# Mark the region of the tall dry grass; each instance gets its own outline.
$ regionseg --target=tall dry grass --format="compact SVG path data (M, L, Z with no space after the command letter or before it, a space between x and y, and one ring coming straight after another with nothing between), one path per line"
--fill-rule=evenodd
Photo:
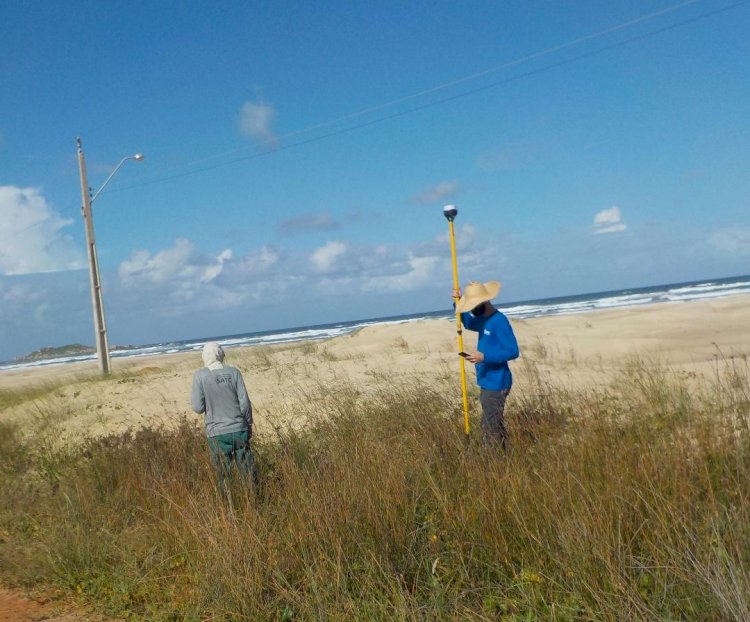
M234 482L231 504L219 499L201 431L185 422L174 431L150 430L83 442L67 449L25 438L6 425L0 431L0 571L7 582L59 584L121 617L161 620L749 620L750 616L750 399L747 362L729 360L709 383L680 379L668 371L633 362L608 389L572 394L538 377L513 394L507 413L513 438L507 455L464 438L454 386L382 385L374 397L344 386L328 391L326 417L317 415L312 405L298 415L309 418L308 426L282 427L255 442L259 475L257 486Z

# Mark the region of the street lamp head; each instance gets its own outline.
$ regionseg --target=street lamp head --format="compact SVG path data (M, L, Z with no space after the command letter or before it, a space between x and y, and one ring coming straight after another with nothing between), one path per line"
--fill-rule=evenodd
M136 153L132 158L137 161L141 161L144 159L144 155L141 153Z

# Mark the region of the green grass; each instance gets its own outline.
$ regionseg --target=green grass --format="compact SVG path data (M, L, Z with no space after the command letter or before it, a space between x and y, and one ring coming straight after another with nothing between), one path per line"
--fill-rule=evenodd
M332 417L316 418L311 404L308 427L277 428L273 435L255 440L260 480L255 490L236 483L232 507L218 500L202 432L185 422L174 431L146 430L56 450L24 440L9 426L0 426L0 577L13 584L53 584L65 588L116 616L148 620L750 620L750 407L747 361L728 361L710 383L701 383L633 362L608 389L573 394L536 377L512 395L507 413L512 435L510 452L499 454L463 437L459 395L454 385L386 385L365 397L352 386L328 394Z

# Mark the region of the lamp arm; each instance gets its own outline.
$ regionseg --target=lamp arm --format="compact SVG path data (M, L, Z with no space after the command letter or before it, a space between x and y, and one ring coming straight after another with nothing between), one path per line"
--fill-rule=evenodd
M128 156L123 158L102 185L90 199L91 204L102 191L117 172L126 161L130 159L134 159L134 156Z

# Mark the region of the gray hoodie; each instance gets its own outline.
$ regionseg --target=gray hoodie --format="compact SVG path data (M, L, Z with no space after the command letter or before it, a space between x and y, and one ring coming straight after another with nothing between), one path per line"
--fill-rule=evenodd
M224 351L216 342L208 342L204 347L202 356L205 367L196 371L193 377L191 396L192 407L195 412L205 414L205 430L208 437L243 431L252 432L252 409L242 376L239 370L233 367L223 365Z

